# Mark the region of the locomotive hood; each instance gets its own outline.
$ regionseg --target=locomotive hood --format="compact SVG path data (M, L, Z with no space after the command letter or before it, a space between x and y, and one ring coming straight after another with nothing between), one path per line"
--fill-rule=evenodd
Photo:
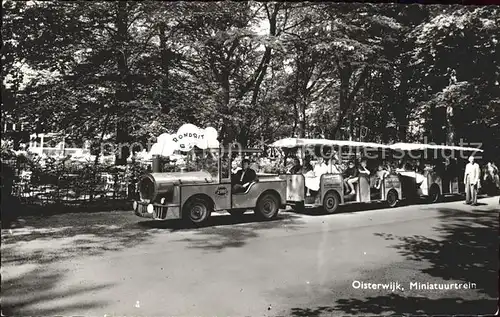
M148 173L141 176L138 185L139 193L141 200L154 200L160 194L172 191L175 185L202 183L212 183L214 180L211 174L205 171L198 171L196 172L154 173Z

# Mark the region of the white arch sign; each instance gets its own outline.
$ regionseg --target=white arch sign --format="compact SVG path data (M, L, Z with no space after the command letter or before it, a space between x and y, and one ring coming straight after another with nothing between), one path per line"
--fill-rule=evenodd
M201 149L214 148L219 148L219 143L217 139L217 131L214 127L209 127L202 129L192 124L183 124L176 133L172 134L165 133L158 136L157 141L152 147L150 151L150 155L171 156L176 151L188 152L194 148L195 146Z

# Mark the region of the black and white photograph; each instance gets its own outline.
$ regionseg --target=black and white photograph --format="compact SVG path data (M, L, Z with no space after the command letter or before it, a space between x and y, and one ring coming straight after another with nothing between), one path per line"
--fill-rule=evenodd
M500 116L500 9L499 5L340 2L189 1L2 1L1 216L1 316L199 316L278 316L291 317L423 315L499 315Z

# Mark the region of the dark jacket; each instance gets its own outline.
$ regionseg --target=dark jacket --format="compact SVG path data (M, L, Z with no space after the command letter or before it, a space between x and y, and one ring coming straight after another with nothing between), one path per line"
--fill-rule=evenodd
M359 168L354 167L352 168L347 168L344 173L344 178L355 177L357 177L359 172L358 169Z
M293 166L290 170L290 174L298 174L302 173L302 169L303 169L301 165L297 165Z
M304 174L310 171L313 171L313 169L312 165L308 162L306 162L302 168L302 173L304 173Z
M252 182L257 180L256 172L253 169L249 168L248 168L243 176L243 179L241 179L242 175L244 171L243 170L239 170L234 176L233 181L234 184L241 184L241 185Z

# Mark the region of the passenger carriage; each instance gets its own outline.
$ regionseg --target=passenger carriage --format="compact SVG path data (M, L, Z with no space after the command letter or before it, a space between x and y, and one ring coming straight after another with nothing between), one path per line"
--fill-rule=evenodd
M404 199L414 199L425 198L430 202L439 202L443 196L452 195L460 195L465 193L465 186L463 183L463 177L468 156L478 152L483 152L483 150L477 148L429 144L407 143L396 143L389 146L392 152L392 158L397 157L404 161L413 161L426 167L421 171L410 170L400 171L397 173L401 178Z
M289 174L279 176L286 181L286 203L298 209L305 208L315 208L322 207L326 213L334 213L338 211L339 206L344 205L358 203L383 202L387 203L390 207L395 207L402 198L402 194L401 183L398 175L394 173L390 173L383 178L379 189L373 188L373 183L370 179L372 176L362 173L359 174L359 180L355 187L355 194L346 195L345 190L344 179L342 172L334 173L332 164L330 160L329 168L329 172L321 176L319 190L315 195L308 195L306 187L306 177L302 174L291 175ZM320 139L286 138L275 142L270 147L291 150L300 150L303 159L307 148L319 148L323 149L327 148L332 150L332 156L337 155L337 158L342 159L342 148L348 148L355 155L360 152L371 153L363 156L378 160L380 152L390 149L385 145L374 143L347 141Z

